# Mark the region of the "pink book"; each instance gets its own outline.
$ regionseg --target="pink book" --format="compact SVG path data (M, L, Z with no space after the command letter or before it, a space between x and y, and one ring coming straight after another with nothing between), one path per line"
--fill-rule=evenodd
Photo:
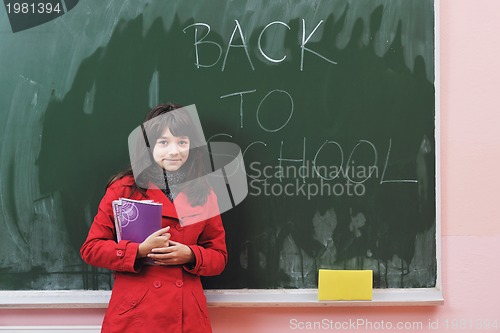
M140 243L144 241L151 234L161 229L162 215L162 204L153 202L152 200L136 200L121 198L112 202L115 219L115 226L117 241L124 240L129 240L133 242Z

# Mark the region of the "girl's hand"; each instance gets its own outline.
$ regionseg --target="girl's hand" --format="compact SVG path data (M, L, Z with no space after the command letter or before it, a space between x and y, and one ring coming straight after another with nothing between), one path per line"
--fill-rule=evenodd
M153 249L161 247L162 248L169 246L170 233L168 233L170 226L159 230L155 232L149 236L139 245L137 255L139 258L143 258L147 256L151 251Z
M152 249L150 254L147 254L148 258L152 258L155 262L155 264L162 265L181 265L195 262L195 257L193 252L188 246L181 243L170 240L169 242L170 246Z

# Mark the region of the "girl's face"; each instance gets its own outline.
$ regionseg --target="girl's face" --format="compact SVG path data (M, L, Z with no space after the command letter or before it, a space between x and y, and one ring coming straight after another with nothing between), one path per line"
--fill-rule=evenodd
M166 128L156 142L153 151L153 158L157 164L167 171L172 172L177 171L187 161L189 154L190 142L188 136L173 136L169 129Z

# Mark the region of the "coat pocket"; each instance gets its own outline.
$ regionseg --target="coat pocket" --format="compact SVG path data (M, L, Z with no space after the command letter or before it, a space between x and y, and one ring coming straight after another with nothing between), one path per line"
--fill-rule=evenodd
M122 315L138 307L143 301L149 289L141 285L141 287L134 288L126 293L117 301L117 305L116 312L118 315Z
M193 289L192 294L202 314L205 319L209 319L208 318L206 299L204 295L205 294L199 295L197 295Z

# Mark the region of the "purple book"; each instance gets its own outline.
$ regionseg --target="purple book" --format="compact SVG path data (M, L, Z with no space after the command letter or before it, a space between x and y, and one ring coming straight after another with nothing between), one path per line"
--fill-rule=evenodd
M153 202L150 200L145 200L141 201L123 198L121 198L112 202L115 219L115 226L117 237L117 241L124 240L129 240L133 242L140 243L144 241L152 233L161 229L162 215L162 204Z

